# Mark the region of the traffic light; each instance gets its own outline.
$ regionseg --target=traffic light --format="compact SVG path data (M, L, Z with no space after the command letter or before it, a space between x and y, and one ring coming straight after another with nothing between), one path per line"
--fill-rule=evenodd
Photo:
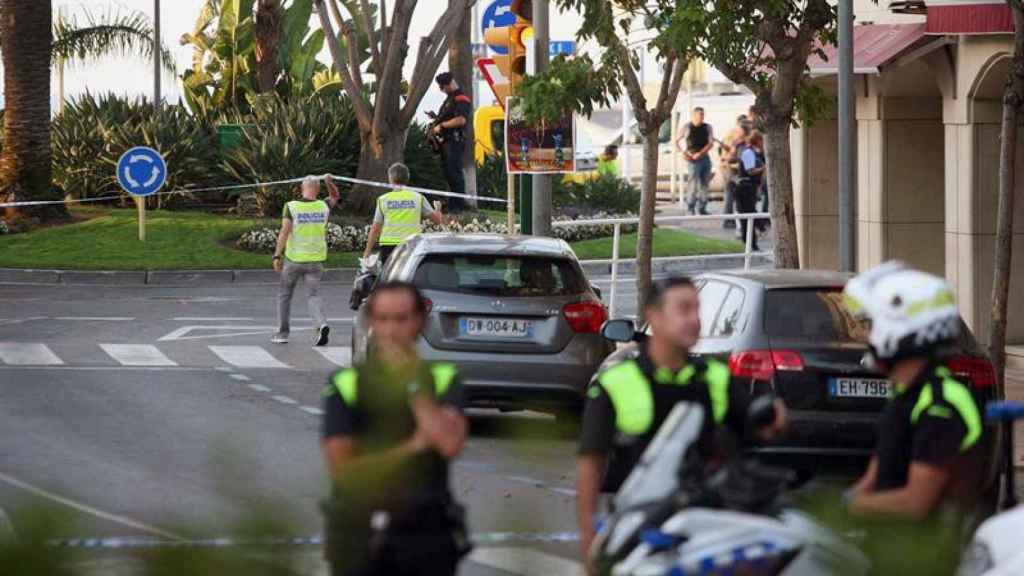
M527 43L532 37L533 33L532 22L532 0L512 0L509 10L515 17L515 23L508 26L491 28L487 29L484 36L485 43L492 46L501 46L507 50L506 54L494 54L493 59L506 82L494 85L493 89L500 102L504 107L506 98L510 95L514 86L520 83L527 70Z

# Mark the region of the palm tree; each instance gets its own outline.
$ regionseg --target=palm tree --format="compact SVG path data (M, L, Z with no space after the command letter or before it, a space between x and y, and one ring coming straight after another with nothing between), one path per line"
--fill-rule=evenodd
M259 0L256 6L255 29L256 43L257 81L259 93L264 93L273 91L277 84L278 78L281 72L280 58L278 52L281 39L285 15L281 0Z
M0 200L13 201L61 200L62 192L51 187L52 163L49 132L50 126L51 65L57 60L80 61L113 54L136 55L147 58L152 56L152 28L145 14L134 12L124 16L111 14L98 18L86 13L84 26L75 21L54 20L50 0L0 0L0 55L4 68L4 86L5 106L3 136L4 145L0 158ZM43 220L67 218L67 210L63 204L24 208L22 214ZM174 71L175 66L168 50L163 48L163 61L167 70Z

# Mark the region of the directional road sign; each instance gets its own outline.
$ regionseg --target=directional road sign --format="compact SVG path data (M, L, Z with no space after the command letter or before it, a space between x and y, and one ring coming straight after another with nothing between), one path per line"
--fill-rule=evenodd
M139 146L130 149L121 156L117 168L117 180L121 187L127 192L135 196L147 196L155 193L163 186L167 178L167 165L159 152L149 147Z
M512 0L493 0L483 11L481 19L481 29L483 33L490 28L498 28L512 25L516 23L516 16L511 11ZM501 55L507 54L507 48L500 46L489 46L495 53Z

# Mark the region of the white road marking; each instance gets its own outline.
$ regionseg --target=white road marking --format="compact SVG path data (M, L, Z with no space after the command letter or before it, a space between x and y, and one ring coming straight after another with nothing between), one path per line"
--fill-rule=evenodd
M164 355L161 351L154 346L150 345L120 344L102 344L98 344L105 352L122 365L127 366L176 366L177 364Z
M281 362L265 350L259 346L253 346L209 346L210 350L224 361L235 366L245 368L291 368L288 365Z
M547 576L556 574L560 576L582 576L584 572L582 565L578 562L570 560L535 550L524 548L475 548L468 558L471 562L523 576Z
M220 322L243 321L252 321L256 319L252 317L173 317L171 321L190 322L197 322L216 321Z
M64 321L108 321L113 322L134 321L135 317L93 317L71 316L66 316L62 317L54 317L53 320Z
M35 343L0 342L0 362L10 365L61 365L65 363L48 348L45 344Z
M270 398L276 401L285 404L292 405L299 404L296 400L284 395L275 395Z
M257 384L251 384L247 386L252 390L257 392L266 393L270 392L272 390L268 387L263 385Z
M183 537L171 532L121 516L103 511L59 495L2 473L0 473L0 481L13 486L87 514L158 536L174 540L184 540Z
M217 325L203 324L181 326L159 338L158 341L170 341L225 338L243 336L251 336L264 334L269 335L275 334L279 328L276 324L272 325L221 324ZM309 331L313 330L314 326L293 326L290 332ZM351 323L352 318L341 318L337 319L330 319L329 322L346 323ZM220 319L227 321L231 319Z
M314 347L314 350L326 359L336 365L342 367L349 367L351 364L351 348L347 346L341 346L337 347Z
M239 381L250 381L251 379L247 376L243 374L240 374L235 373L228 375L233 379Z
M307 406L300 406L299 410L315 416L319 416L325 414L322 410L318 408Z

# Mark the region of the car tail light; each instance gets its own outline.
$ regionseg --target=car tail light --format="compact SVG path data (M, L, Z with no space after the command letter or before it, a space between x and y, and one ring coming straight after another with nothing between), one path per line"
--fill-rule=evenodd
M600 302L594 301L584 301L582 302L568 304L563 307L563 315L570 326L576 333L599 333L603 324L608 318L608 314L606 309Z
M978 388L984 388L996 386L996 375L993 367L987 359L982 357L957 356L952 358L947 362L947 366L952 373L956 376L968 380L973 387Z
M428 316L431 312L433 307L433 303L431 299L423 297L424 309L424 314Z
M776 371L802 371L804 367L802 359L798 352L786 350L752 350L748 351L734 352L729 359L729 366L732 376L748 378L755 380L769 380L774 377Z

